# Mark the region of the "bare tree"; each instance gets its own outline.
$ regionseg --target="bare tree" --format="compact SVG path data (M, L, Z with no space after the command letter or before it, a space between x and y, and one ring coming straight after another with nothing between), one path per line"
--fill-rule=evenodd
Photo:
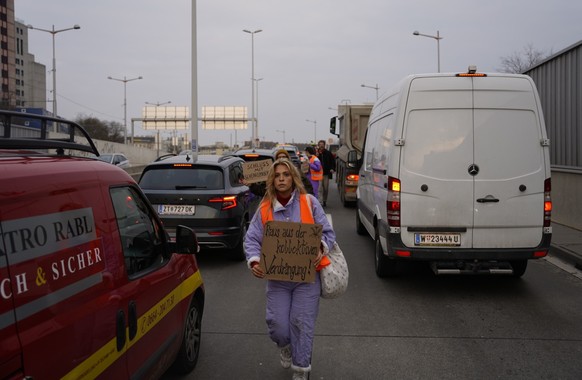
M93 138L108 141L119 142L119 143L123 142L123 125L117 122L111 121L113 122L104 121L92 116L78 115L75 121L83 127L89 134Z
M521 51L517 51L510 55L509 56L501 57L501 67L498 71L506 73L522 73L534 66L553 53L551 51L547 52L540 50L534 48L533 44L529 43Z

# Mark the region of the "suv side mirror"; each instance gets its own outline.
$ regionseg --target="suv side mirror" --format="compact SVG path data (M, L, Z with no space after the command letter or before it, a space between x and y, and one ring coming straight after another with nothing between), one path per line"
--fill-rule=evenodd
M195 232L190 228L182 225L178 225L176 229L176 253L187 253L194 254L199 252L199 245L196 236Z
M330 133L334 135L339 136L339 133L336 132L337 117L332 117L330 120Z

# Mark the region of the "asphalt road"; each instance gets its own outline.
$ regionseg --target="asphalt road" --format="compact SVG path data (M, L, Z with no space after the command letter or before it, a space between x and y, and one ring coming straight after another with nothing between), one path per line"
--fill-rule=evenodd
M435 276L426 265L412 265L398 278L380 279L374 273L373 242L371 238L357 235L355 231L355 209L341 207L336 188L331 188L327 211L331 214L338 241L350 266L350 285L346 294L338 300L321 300L313 355L311 379L582 379L582 280L544 259L530 262L526 273L522 279L499 277ZM291 379L291 371L280 368L277 348L268 337L264 320L265 301L263 280L254 279L244 264L232 262L219 252L203 252L198 256L207 292L203 324L202 349L197 367L189 376L179 377L168 374L163 379Z

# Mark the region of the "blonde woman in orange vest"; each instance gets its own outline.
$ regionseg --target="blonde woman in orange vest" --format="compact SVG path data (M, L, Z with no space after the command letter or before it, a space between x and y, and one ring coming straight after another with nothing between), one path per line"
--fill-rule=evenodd
M313 194L317 199L319 196L319 185L323 178L323 169L322 165L320 161L315 154L315 149L311 146L307 146L305 150L307 155L309 159L309 172L307 173L307 177L311 183L313 188Z
M270 220L321 224L323 226L322 239L319 252L315 261L316 279L314 283L267 280L266 320L270 337L277 345L280 352L280 361L283 368L293 368L293 379L307 379L311 368L311 358L316 320L318 313L321 288L319 270L330 262L325 255L335 241L335 234L317 198L305 191L299 174L290 160L283 158L275 161L269 172L266 184L266 193L249 226L244 245L248 266L256 278L264 278L264 273L259 265L264 227L265 223Z

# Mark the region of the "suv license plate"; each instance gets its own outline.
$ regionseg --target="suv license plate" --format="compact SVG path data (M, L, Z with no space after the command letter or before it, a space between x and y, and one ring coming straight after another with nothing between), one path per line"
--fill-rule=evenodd
M414 242L416 246L444 246L448 247L453 246L461 246L461 237L459 233L414 233Z
M157 210L159 215L195 215L195 205L159 205Z

